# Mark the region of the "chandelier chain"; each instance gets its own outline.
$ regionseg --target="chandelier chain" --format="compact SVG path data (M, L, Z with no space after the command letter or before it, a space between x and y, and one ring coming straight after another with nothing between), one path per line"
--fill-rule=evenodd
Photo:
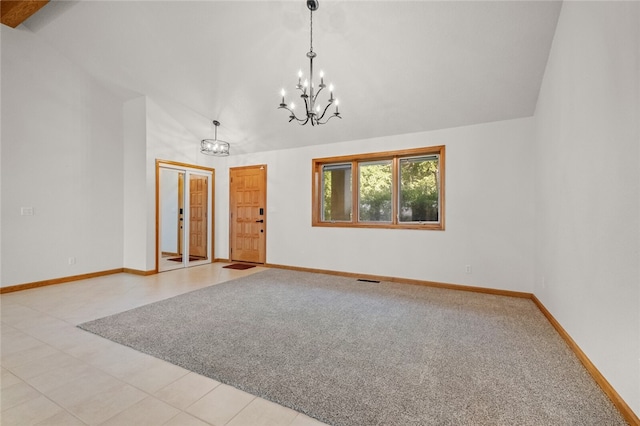
M310 51L313 52L313 10L310 10Z

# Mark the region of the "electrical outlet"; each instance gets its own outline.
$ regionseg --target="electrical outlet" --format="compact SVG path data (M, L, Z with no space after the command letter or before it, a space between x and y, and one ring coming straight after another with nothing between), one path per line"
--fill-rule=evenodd
M472 266L470 265L466 265L465 268L465 273L467 274L471 274L472 272Z
M75 265L76 263L76 258L74 257L69 257L68 260L68 265Z
M34 215L34 211L33 207L21 207L20 214L23 216L32 216Z

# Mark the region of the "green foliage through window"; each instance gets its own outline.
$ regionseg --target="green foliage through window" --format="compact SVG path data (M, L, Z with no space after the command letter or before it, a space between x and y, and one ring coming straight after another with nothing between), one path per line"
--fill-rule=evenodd
M369 162L359 163L359 221L368 222L391 222L392 212L392 163L390 159L385 161Z
M406 158L400 159L399 222L437 222L439 214L438 209L439 196L438 173L438 160L437 156L430 156L426 157Z

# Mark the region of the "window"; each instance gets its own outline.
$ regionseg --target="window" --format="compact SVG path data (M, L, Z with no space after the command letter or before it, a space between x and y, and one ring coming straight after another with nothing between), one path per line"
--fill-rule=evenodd
M358 210L359 214L358 217L360 222L376 222L391 223L392 213L392 160L382 160L384 161L362 162L358 163L359 174L358 181L358 191L359 197Z
M312 161L313 177L313 226L400 228L444 230L444 166L445 146L432 147L398 151L316 159Z
M439 196L440 192L438 183L439 163L437 155L430 156L403 158L399 159L399 172L400 176L399 195L399 222L438 222L439 218Z
M351 221L351 216L352 208L351 204L352 200L351 191L352 182L351 173L351 164L334 164L323 167L322 192L322 221Z

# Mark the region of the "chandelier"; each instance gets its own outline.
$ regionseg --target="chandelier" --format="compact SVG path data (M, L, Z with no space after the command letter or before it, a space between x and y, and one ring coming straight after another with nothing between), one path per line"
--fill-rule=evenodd
M298 117L295 112L295 104L292 102L287 105L285 101L285 89L281 90L282 100L278 108L288 110L290 114L289 118L289 122L295 120L301 125L305 125L309 123L316 125L324 124L329 120L334 117L342 118L338 108L339 101L333 95L333 85L328 86L330 94L327 103L322 106L318 100L318 96L326 86L324 83L324 72L319 72L320 81L317 92L313 80L313 59L317 56L313 49L313 12L319 8L319 0L307 0L306 2L310 12L310 50L306 55L309 59L310 67L309 79L302 80L303 74L301 70L298 73L298 82L295 88L301 92L300 96L304 102L305 109L302 113L302 118ZM325 118L328 108L335 103L335 111Z
M218 140L217 135L217 127L221 124L216 120L212 120L215 127L215 134L214 139L203 139L201 142L201 148L200 152L207 155L216 156L228 156L230 147L229 143L221 140Z

